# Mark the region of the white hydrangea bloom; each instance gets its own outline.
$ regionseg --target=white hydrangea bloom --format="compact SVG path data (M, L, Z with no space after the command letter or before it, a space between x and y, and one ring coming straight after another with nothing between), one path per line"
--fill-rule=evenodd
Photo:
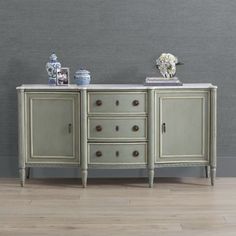
M169 53L162 53L160 57L156 60L156 64L161 73L164 78L170 78L174 77L174 76L176 72L176 65L178 62L178 58L175 56Z

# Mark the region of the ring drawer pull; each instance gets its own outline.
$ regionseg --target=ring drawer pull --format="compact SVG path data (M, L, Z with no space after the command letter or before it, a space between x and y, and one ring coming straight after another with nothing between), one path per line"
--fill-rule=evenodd
M137 151L133 151L133 155L134 157L138 157L139 156L139 152Z
M97 157L101 157L102 156L102 152L101 151L97 151L96 154Z
M135 132L139 130L139 126L138 125L134 125L133 127L133 131L135 131Z
M116 106L119 106L119 100L116 100Z
M138 106L139 105L139 101L138 100L134 100L133 102L133 106Z
M101 106L102 105L102 101L101 100L97 100L96 103L97 106Z
M96 129L98 132L102 131L102 126L101 125L97 125L96 128Z

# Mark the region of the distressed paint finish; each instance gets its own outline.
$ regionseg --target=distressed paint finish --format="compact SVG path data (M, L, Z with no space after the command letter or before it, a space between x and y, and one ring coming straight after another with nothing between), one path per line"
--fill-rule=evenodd
M188 167L192 166L211 167L211 183L214 184L216 168L216 87L209 84L186 84L180 87L147 87L140 85L95 85L83 86L53 87L42 85L26 85L18 87L19 131L19 169L22 187L25 181L25 167L53 167L80 166L83 187L87 186L88 169L133 169L148 169L149 187L153 186L155 168L164 167ZM76 154L75 162L71 163L70 158L61 160L58 153L53 163L49 158L41 158L39 162L27 161L26 156L27 147L29 142L25 142L30 111L27 104L27 95L31 93L39 97L51 97L59 98L63 101L71 97L74 102L73 116L76 124L71 127L76 137L75 146L78 146ZM166 127L174 130L168 130L171 136L166 136L166 141L161 135L161 126L163 117L171 126ZM179 133L178 129L173 125L175 122L185 124L189 132L185 138L187 132ZM111 104L103 107L102 111L92 108L99 98L103 99L103 105L110 102ZM97 136L96 126L101 123L105 132ZM188 143L188 148L180 145L180 149L175 146L181 139ZM138 131L130 131L137 123L139 127ZM61 110L67 110L66 103L62 102ZM37 103L31 103L32 108L36 108ZM51 110L48 102L46 110ZM66 120L62 116L57 119ZM129 109L130 105L136 108ZM117 111L113 106L119 107ZM133 100L139 100L138 104ZM123 103L127 99L127 104Z

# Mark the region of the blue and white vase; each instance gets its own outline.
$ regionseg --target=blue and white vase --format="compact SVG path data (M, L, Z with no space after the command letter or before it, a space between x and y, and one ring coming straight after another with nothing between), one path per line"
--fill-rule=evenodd
M90 72L87 70L81 69L77 71L76 70L74 77L75 81L77 85L86 85L90 84L91 79Z
M55 53L53 53L49 58L49 62L46 63L46 70L48 74L49 78L48 76L48 83L52 85L56 84L57 69L60 69L61 68L61 64L57 59L57 57Z

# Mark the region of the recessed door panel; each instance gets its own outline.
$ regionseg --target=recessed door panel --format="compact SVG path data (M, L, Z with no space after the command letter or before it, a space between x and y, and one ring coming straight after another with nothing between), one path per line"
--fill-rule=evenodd
M77 141L77 134L79 126L76 112L76 108L78 99L77 95L43 94L30 94L28 97L28 133L29 137L28 148L28 160L31 161L60 161L72 161L79 160L78 151L79 144Z
M191 93L162 94L158 95L156 100L157 104L158 119L156 124L157 126L158 134L156 138L158 149L156 152L158 160L174 160L179 159L183 160L196 159L207 159L208 155L208 94L203 92L202 93L190 94Z

